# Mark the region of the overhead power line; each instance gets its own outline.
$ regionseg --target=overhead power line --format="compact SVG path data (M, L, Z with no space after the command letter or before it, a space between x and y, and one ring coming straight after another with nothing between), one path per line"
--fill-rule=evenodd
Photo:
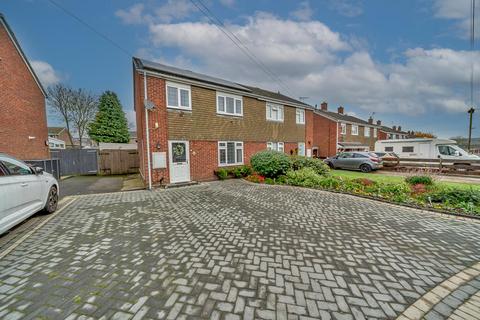
M236 46L255 64L271 79L284 89L288 94L292 96L292 94L286 84L272 71L251 51L245 43L232 32L226 28L223 22L200 0L190 0L191 3L195 5L200 12L213 24Z
M88 28L98 36L105 40L115 47L121 51L129 57L133 56L131 52L128 50L124 48L105 34L99 31L94 27L66 8L58 3L57 1L53 0L48 0L50 3L71 17L81 24Z

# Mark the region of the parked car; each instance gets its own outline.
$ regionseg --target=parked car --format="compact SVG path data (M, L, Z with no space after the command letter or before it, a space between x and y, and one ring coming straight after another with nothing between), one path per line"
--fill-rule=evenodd
M333 169L337 169L359 170L363 172L370 172L379 169L383 166L382 161L375 153L369 152L341 152L335 156L327 158L323 161Z
M43 210L48 213L54 212L57 207L59 192L58 182L51 174L44 172L42 168L38 167L31 167L19 160L5 154L0 154L0 234L2 234L11 228L37 212Z
M373 152L382 160L383 166L388 167L394 167L398 165L400 160L399 156L393 152Z

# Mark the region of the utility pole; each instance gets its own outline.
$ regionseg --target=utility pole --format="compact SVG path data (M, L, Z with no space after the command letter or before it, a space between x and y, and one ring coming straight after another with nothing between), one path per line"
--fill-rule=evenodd
M473 115L475 110L473 107L469 109L468 112L470 116L469 117L469 130L468 143L468 147L467 149L470 153L471 149L471 143L472 131L472 127Z

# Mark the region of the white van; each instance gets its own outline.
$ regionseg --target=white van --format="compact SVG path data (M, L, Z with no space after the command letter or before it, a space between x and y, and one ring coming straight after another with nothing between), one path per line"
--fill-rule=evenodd
M479 160L480 157L471 154L457 146L455 140L444 139L422 138L417 138L413 139L404 139L382 140L378 140L375 144L375 152L392 152L396 154L401 158L432 159L436 159L441 158L447 160Z

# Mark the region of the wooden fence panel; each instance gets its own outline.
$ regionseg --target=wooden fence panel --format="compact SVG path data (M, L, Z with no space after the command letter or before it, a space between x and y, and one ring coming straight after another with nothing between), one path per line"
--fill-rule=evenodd
M101 150L99 153L99 173L103 175L129 174L138 173L139 169L139 158L137 150Z

